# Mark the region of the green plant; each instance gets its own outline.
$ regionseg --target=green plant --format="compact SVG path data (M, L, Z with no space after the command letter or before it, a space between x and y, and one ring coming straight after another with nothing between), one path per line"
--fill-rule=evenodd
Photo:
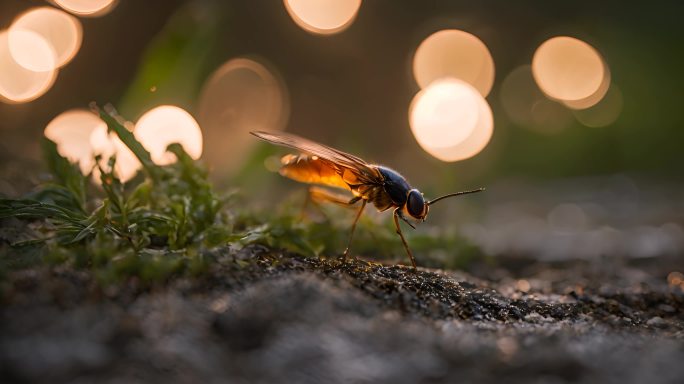
M233 194L221 195L214 191L201 164L190 158L179 144L171 144L167 149L177 157L177 162L167 166L159 166L153 163L149 153L121 123L120 119L112 109L106 112L94 107L108 126L136 156L142 165L142 174L126 186L114 173L115 157L106 160L108 166L102 166L103 159L96 159L101 189L88 182L91 175L83 175L76 164L72 164L58 153L55 143L45 139L44 151L53 180L22 199L0 199L0 220L11 217L38 222L38 238L12 244L13 254L28 249L43 256L35 258L55 262L70 262L77 266L102 268L108 277L136 275L153 280L189 270L201 270L206 264L206 250L240 241L246 235L233 232L234 219L224 207ZM5 267L12 258L5 254L2 261Z
M135 155L142 165L140 174L129 183L122 183L114 172L116 158L96 159L96 167L90 175L83 175L78 167L60 155L55 144L47 139L43 142L45 155L53 179L22 199L0 199L0 220L16 218L31 222L34 237L0 248L0 271L23 267L42 262L70 264L78 268L92 268L105 283L135 275L145 281L159 281L178 274L198 274L207 269L218 252L212 252L217 248L236 249L256 242L275 249L284 248L301 254L315 256L338 255L346 244L349 227L344 213L332 207L332 215L323 215L324 220L302 220L301 213L288 203L280 212L263 214L230 205L237 195L234 191L222 194L215 191L202 164L190 158L180 144L171 144L167 149L177 157L176 163L164 166L155 165L148 152L123 125L123 121L111 107L104 111L93 107L107 125ZM407 235L414 249L433 265L460 265L480 252L453 232L445 236ZM354 244L355 253L376 258L394 258L403 256L403 249L389 223L381 227L370 218L362 218ZM443 257L440 261L431 256L434 249L462 250L456 258ZM99 174L100 188L90 182L91 174Z

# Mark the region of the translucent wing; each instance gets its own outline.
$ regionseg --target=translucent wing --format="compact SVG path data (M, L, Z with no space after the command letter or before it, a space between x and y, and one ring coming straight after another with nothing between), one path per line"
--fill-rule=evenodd
M327 160L348 168L355 169L366 170L371 174L380 174L372 166L360 158L319 143L314 142L296 135L280 132L273 132L257 131L250 134L267 141L279 145L290 147L309 154L315 155Z
M292 134L259 131L250 133L254 136L277 145L293 148L308 155L288 155L283 158L283 167L280 173L295 180L307 183L328 185L337 187L350 188L349 186L381 183L383 179L380 173L376 167L355 156Z

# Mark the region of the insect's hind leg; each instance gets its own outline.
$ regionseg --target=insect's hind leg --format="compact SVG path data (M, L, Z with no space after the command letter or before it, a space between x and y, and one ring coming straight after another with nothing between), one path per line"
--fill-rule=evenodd
M321 203L333 203L346 208L351 208L353 204L357 202L360 198L351 198L347 195L338 194L323 188L312 186L307 190L306 198L300 212L300 220L302 220L306 217L306 213L310 203L322 216L327 217L326 213L321 208Z
M319 204L323 202L328 202L336 204L345 207L349 208L362 198L358 196L353 197L350 199L347 195L337 194L326 189L318 187L313 186L309 188L309 199L313 202Z
M345 259L346 259L350 249L355 229L358 221L367 203L367 200L363 200L360 208L357 213L353 223L352 226L349 237L347 246L344 252L343 257Z
M350 199L343 195L333 193L325 189L316 187L311 187L309 190L309 197L314 203L331 202L349 208L351 207L360 200L362 200L362 204L356 215L352 225L346 249L343 254L343 258L346 259L349 253L355 229L358 222L367 203L367 201L362 199L360 196L356 196Z

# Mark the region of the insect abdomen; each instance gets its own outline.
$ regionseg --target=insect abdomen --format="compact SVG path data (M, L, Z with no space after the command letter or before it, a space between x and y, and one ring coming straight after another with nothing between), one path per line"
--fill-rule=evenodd
M347 182L339 175L337 170L329 162L312 155L300 154L302 155L286 155L281 160L283 165L280 170L280 174L296 181L311 184L317 184L341 188L349 190L350 188Z

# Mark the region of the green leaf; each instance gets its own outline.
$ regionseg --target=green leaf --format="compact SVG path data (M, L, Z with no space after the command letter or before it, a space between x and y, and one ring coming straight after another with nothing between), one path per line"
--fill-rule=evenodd
M161 169L155 164L153 162L150 154L128 129L120 122L121 118L117 115L115 110L110 106L105 107L108 111L108 112L101 109L95 105L91 105L91 107L101 118L107 124L109 132L113 131L132 152L141 163L144 169L151 178L158 180L161 175Z
M232 231L228 226L222 225L217 225L209 228L204 231L199 238L199 239L203 240L205 246L209 248L218 247L216 246L225 245L238 241L243 237L243 235L237 234L232 233Z
M72 196L68 197L64 193L62 194L66 201L71 201L81 212L85 212L86 194L86 177L82 174L78 165L71 162L59 154L56 143L47 139L43 139L43 149L46 160L50 170L57 180L57 183L71 193Z
M20 199L16 200L10 199L0 199L0 218L15 217L29 219L52 219L57 220L63 223L69 223L79 225L87 218L79 212L75 212L57 205L26 199Z
M96 232L97 223L93 222L86 227L81 230L70 242L71 243L75 243L79 242L84 239L91 236L94 236Z
M71 190L64 186L54 183L46 183L39 189L30 193L25 198L42 202L49 203L80 212L85 214L83 203Z

